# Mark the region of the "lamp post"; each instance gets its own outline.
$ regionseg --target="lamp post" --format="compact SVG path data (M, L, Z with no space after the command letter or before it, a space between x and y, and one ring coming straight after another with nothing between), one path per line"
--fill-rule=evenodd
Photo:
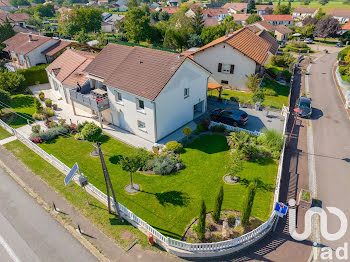
M294 121L291 132L289 137L288 144L289 145L291 139L291 135L292 136L295 125L297 118L298 114L302 112L303 111L299 108L294 108L295 115L294 120Z

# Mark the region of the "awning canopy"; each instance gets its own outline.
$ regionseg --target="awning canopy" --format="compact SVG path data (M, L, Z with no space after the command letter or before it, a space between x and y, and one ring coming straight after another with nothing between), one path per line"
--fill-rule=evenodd
M219 89L220 90L223 86L223 85L212 83L208 83L208 91L216 90Z

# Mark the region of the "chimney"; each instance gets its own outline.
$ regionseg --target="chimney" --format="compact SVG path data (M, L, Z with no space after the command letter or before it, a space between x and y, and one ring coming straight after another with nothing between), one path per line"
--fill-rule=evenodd
M29 42L32 42L33 41L32 36L31 34L27 35L29 36Z
M180 54L178 55L178 59L180 59L184 56L181 54Z

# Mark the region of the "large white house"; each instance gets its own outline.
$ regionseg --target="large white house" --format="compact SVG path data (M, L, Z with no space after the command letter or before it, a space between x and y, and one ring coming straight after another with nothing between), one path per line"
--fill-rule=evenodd
M347 23L350 19L350 9L329 9L328 11L327 9L326 15L329 15L338 20L340 24L343 24Z
M317 13L319 9L317 8L311 8L295 7L292 14L293 18L300 19L302 20L303 19L309 16L314 17Z
M270 52L271 44L247 28L243 28L217 39L192 53L193 59L201 65L211 71L212 75L209 81L213 83L225 85L233 89L247 90L246 84L248 76L261 72L264 64L268 62L273 53Z
M69 87L70 98L66 101L72 103L74 109L77 104L86 108L90 108L92 112L99 116L100 122L104 121L128 131L150 142L157 142L201 115L206 111L207 88L210 72L190 58L174 53L139 47L132 47L114 44L108 44L83 70L79 69L73 74L81 74L83 82ZM72 67L70 62L65 64L59 60L66 61L71 60L61 56L47 69L51 79L55 81L60 73L55 67L59 67L61 72L71 72L67 68L76 67L80 63L83 68L84 58L78 58Z

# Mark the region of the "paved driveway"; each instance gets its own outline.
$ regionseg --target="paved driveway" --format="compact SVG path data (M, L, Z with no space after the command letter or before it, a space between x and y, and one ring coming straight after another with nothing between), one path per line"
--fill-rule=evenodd
M265 128L271 129L275 129L281 132L283 131L284 122L284 118L280 112L272 111L257 111L253 109L247 108L239 108L244 111L249 115L249 119L247 124L242 128L252 131L260 131ZM238 107L230 104L226 104L220 103L216 101L208 100L208 113L215 109L220 108L229 108L238 109Z

